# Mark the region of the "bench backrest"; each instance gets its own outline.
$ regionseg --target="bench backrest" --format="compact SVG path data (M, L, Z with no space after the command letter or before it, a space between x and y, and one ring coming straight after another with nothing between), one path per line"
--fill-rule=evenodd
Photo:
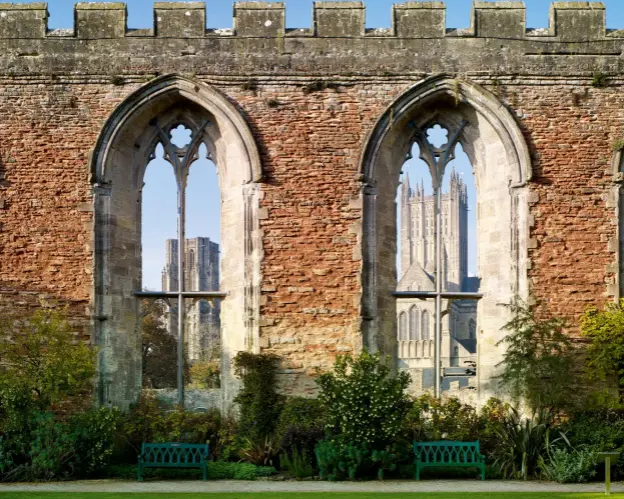
M142 443L142 454L144 463L161 464L169 464L173 465L180 464L198 464L209 457L209 444L193 444L175 443Z
M420 461L426 463L474 463L479 462L480 456L480 447L478 441L474 442L437 441L435 442L414 442L414 453L418 456Z

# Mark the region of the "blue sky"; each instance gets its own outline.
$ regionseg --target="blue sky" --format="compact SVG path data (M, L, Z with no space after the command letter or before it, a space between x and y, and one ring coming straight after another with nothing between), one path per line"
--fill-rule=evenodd
M143 214L143 286L149 289L159 290L161 286L161 273L165 260L165 239L176 237L176 188L171 166L162 159L155 159L148 169L145 179ZM196 162L191 171L187 193L187 237L209 237L216 242L220 241L219 213L220 201L215 165L206 159ZM474 211L475 191L472 182L471 167L465 155L461 151L457 156L454 167L460 172L467 183L471 210L469 221L470 230L469 271L474 272L476 263L475 252L475 224ZM286 21L289 28L312 27L312 0L286 0ZM232 28L232 2L228 0L207 0L207 28ZM153 2L148 0L127 0L129 28L150 28L153 22ZM389 27L391 22L391 5L401 1L385 0L367 0L366 4L367 12L367 28ZM48 0L49 24L50 29L73 27L73 2L69 0ZM472 0L447 0L447 28L460 28L469 26ZM548 27L550 0L526 0L527 12L527 26L533 28ZM607 8L607 27L615 29L624 28L624 0L602 0ZM409 173L412 184L424 177L430 186L428 175L418 161L414 160L404 166L404 172ZM23 0L12 0L17 3L29 3Z
M207 0L207 26L213 28L227 28L232 26L232 2L228 0ZM287 14L287 27L310 27L312 23L312 0L286 0ZM130 28L144 28L151 27L153 18L151 13L153 2L146 0L127 0L128 12L128 24ZM396 0L367 0L367 27L389 27L391 7L392 3L404 3ZM73 24L73 2L69 0L48 0L50 15L49 24L51 28L70 28ZM471 0L447 0L447 27L458 28L466 27L470 24L469 17L471 5ZM551 2L547 0L526 0L527 10L527 25L534 28L547 27L549 6ZM607 8L607 24L609 28L624 28L624 10L622 0L602 0ZM29 3L23 0L12 0L17 3Z

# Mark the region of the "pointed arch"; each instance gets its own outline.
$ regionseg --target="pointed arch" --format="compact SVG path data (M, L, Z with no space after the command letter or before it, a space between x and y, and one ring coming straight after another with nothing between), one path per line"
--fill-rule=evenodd
M260 264L262 253L258 216L259 204L259 182L263 179L260 158L252 133L243 116L218 90L202 82L173 74L156 78L131 94L113 111L101 130L92 156L91 169L94 192L95 230L94 289L93 307L98 318L95 325L95 338L100 347L98 393L100 404L114 403L124 408L137 400L141 390L140 325L140 309L134 292L141 289L141 193L145 169L159 139L156 123L166 131L180 124L199 132L208 154L217 167L221 196L221 287L228 295L221 304L223 385L222 399L227 405L236 390L236 382L230 379L230 359L240 350L259 349L258 328L260 293Z
M528 183L532 176L531 160L528 147L516 119L497 97L476 83L441 74L420 81L397 98L379 118L367 138L360 161L363 209L362 248L362 292L363 342L368 349L392 353L393 323L396 319L396 302L392 294L398 284L395 269L397 240L395 198L402 166L414 140L412 123L421 129L434 124L450 129L457 129L460 123L467 122L460 135L460 142L473 167L478 194L477 204L478 264L481 281L480 290L487 295L478 306L484 318L483 330L491 331L492 338L480 352L481 364L478 374L486 380L491 380L502 353L495 346L507 314L496 303L507 302L515 294L526 297L528 293L527 268L529 237ZM425 339L425 330L421 327L421 338Z

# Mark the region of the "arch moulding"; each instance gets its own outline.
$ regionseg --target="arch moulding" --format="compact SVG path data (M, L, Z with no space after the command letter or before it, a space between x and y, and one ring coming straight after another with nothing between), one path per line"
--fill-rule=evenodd
M191 126L209 123L201 132L208 151L217 168L221 197L221 290L228 293L221 306L222 384L220 403L228 405L236 392L237 384L231 372L231 359L238 351L257 349L262 247L258 218L260 186L262 175L260 156L251 130L238 109L221 93L207 84L177 75L166 75L153 80L130 95L113 111L101 130L91 160L91 176L94 192L94 238L95 244L93 308L95 312L93 341L100 347L97 392L98 403L126 407L137 400L141 390L141 358L140 303L133 293L142 288L141 269L141 200L144 172L159 138L153 120L165 127L180 123Z
M477 189L477 268L481 283L480 289L485 295L478 306L478 384L480 399L497 389L491 381L502 354L500 347L496 345L501 338L501 327L507 320L506 309L497 305L508 302L516 295L527 298L528 294L528 262L529 228L528 187L532 172L529 150L519 126L511 112L491 93L477 84L442 74L425 79L410 88L394 101L380 117L367 138L360 161L363 205L362 250L362 293L361 314L364 345L370 350L383 352L396 359L396 302L392 294L397 285L396 257L397 253L396 198L402 167L410 153L414 138L412 124L425 128L436 123L448 128L455 128L463 121L468 122L460 136L460 142L472 165Z

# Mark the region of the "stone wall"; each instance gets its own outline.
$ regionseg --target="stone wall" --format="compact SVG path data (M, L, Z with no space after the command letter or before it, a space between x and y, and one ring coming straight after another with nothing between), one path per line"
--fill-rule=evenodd
M46 4L0 4L0 291L3 307L36 303L40 296L72 303L77 325L98 344L108 341L98 336L98 324L107 319L98 313L94 279L97 274L94 195L103 187L94 163L101 130L116 108L135 91L158 82L158 76L175 73L200 86L210 86L231 103L250 128L261 158L262 177L251 180L260 204L251 214L257 224L259 270L249 274L260 289L257 307L248 304L253 296L223 302L229 314L243 316L255 333L239 331L231 349L270 350L283 357L281 381L286 392L312 394L315 369L329 367L337 353L356 352L364 346L391 354L396 352L394 313L384 313L394 300L385 299L372 317L364 301L367 287L381 282L391 294L394 270L380 266L372 276L364 247L370 234L365 222L366 193L378 188L366 174L365 151L383 113L393 114L392 102L431 75L448 74L450 100L454 84L459 101L464 84L484 89L476 101L489 99L512 116L529 149L530 167L516 211L528 210L520 241L526 239L513 270L526 285L508 288L500 297L503 302L514 289L529 288L555 312L577 319L588 304L598 304L619 295L617 195L613 182L613 144L624 136L623 60L624 32L606 32L604 7L598 2L560 2L553 5L549 30L526 30L524 6L519 2L475 3L470 30L446 30L442 2L409 3L394 6L392 30L364 29L364 8L360 2L315 3L313 28L285 29L284 4L236 3L233 29L206 30L203 3L156 3L153 30L128 30L124 4L78 3L74 30L48 30ZM480 348L495 364L500 317L488 324L487 313L479 325ZM592 86L599 75L605 77L605 86ZM505 182L498 188L504 191L518 187ZM384 251L391 252L394 241L388 240ZM118 328L113 334L131 334Z

